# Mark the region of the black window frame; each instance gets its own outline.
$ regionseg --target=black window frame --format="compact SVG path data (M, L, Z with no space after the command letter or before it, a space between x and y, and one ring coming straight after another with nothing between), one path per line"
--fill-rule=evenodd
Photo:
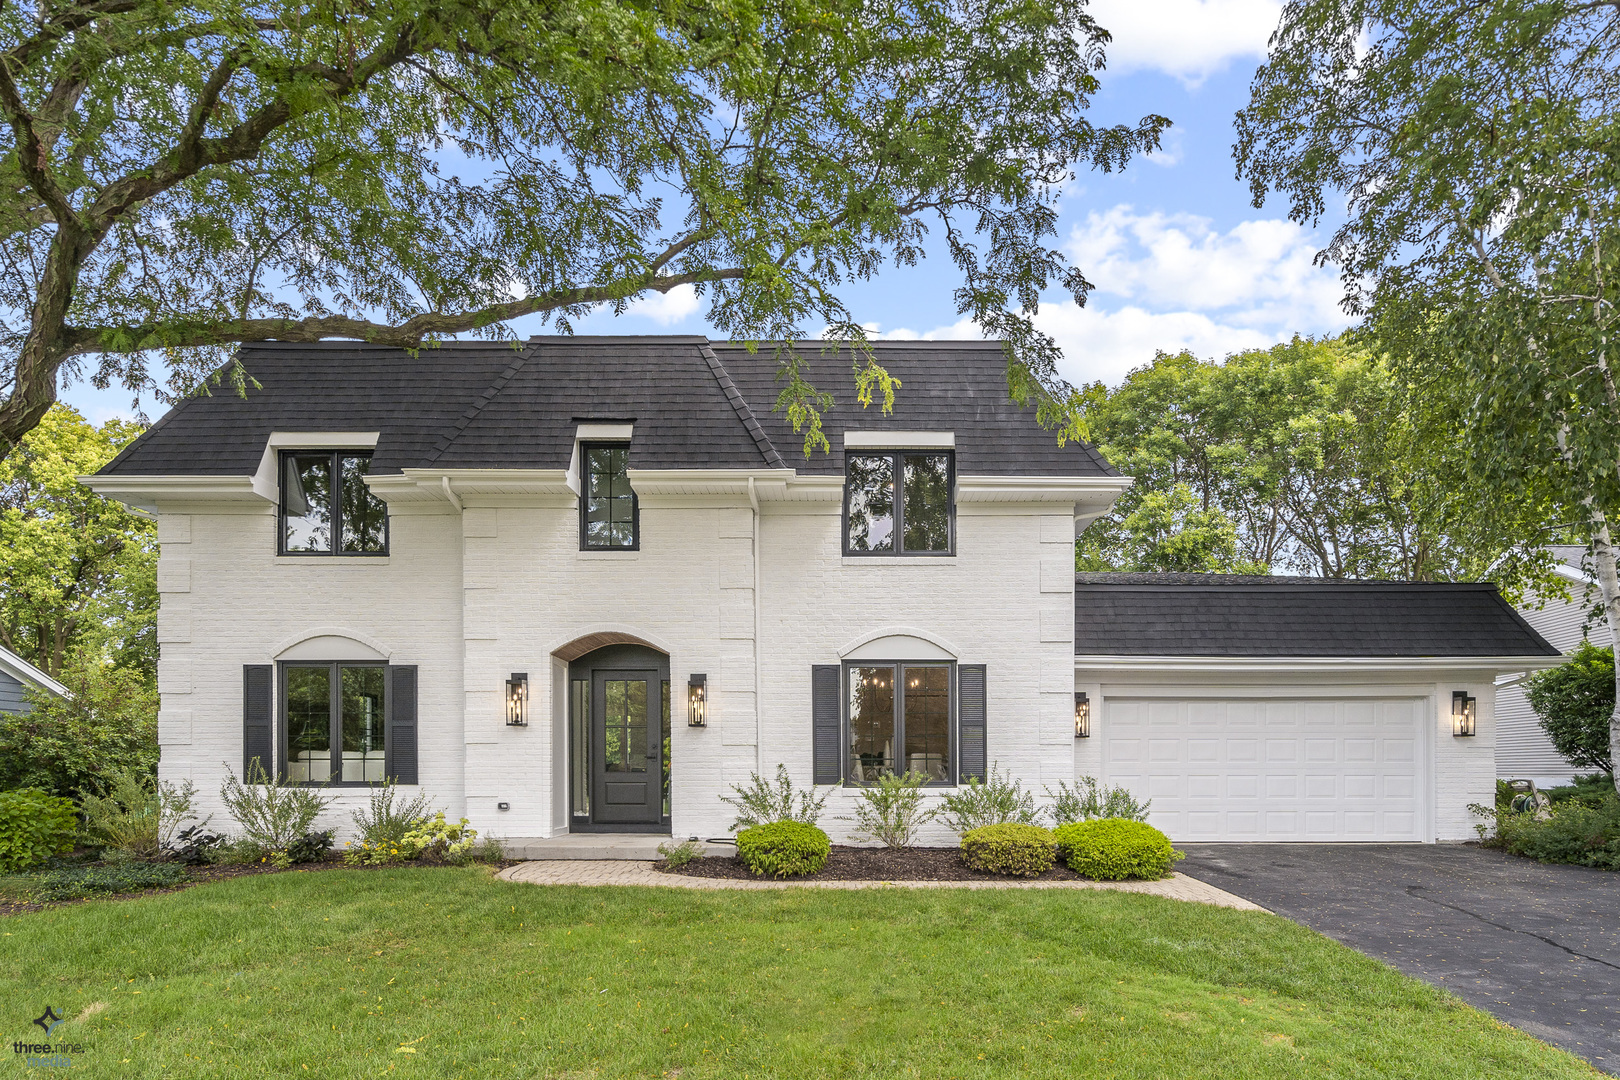
M842 786L864 788L871 783L851 779L849 769L850 743L850 701L851 671L856 668L891 667L895 670L895 716L894 741L903 754L904 738L904 670L908 667L943 667L948 670L947 779L943 781L930 781L922 786L929 788L950 788L959 786L960 726L958 667L956 660L884 659L842 660L840 676L840 730L839 767Z
M630 485L632 507L631 526L631 543L627 545L602 544L592 543L589 538L588 525L590 454L592 450L624 450L626 454L626 480L628 485L628 455L631 443L621 440L593 440L580 442L579 507L579 542L581 551L604 552L618 552L639 551L640 543L639 496Z
M931 558L954 557L956 553L955 457L953 448L903 447L892 449L845 449L845 477L841 517L841 553L846 557L911 558ZM908 551L904 549L904 483L903 458L909 455L945 456L947 460L948 520L948 545L944 551ZM849 524L851 486L849 472L852 457L889 457L895 480L894 520L894 544L891 550L854 550L850 547Z
M393 709L393 681L387 660L283 660L276 663L276 699L277 751L281 764L280 774L285 783L295 786L318 787L367 788L374 786L373 781L330 779L333 775L341 777L342 754L341 668L373 667L383 669L383 712L381 720L384 734L384 778L393 777L393 748L390 726ZM288 680L286 673L289 668L323 668L331 669L329 711L329 753L332 764L326 781L291 780L290 731L287 714Z
M277 534L277 552L279 556L327 558L334 557L361 558L385 558L389 556L391 519L386 502L382 500L384 516L382 549L377 551L343 551L343 524L341 511L342 487L341 458L373 458L371 450L314 447L282 449L278 455L277 488L278 493ZM330 512L332 524L332 548L324 551L289 550L287 546L287 500L286 484L288 461L297 456L310 457L325 453L331 458Z

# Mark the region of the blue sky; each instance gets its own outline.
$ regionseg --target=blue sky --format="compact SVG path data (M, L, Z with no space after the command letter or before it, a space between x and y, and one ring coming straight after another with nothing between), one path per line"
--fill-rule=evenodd
M1251 206L1246 185L1234 179L1232 115L1246 103L1248 86L1281 9L1275 0L1092 0L1092 14L1115 35L1092 116L1099 123L1130 121L1155 111L1174 121L1163 151L1114 175L1082 174L1062 202L1059 235L1069 255L1097 287L1084 310L1057 299L1043 306L1038 322L1062 346L1069 381L1118 383L1130 369L1150 361L1156 349L1181 350L1216 359L1241 349L1272 344L1296 334L1333 333L1349 324L1337 304L1342 293L1335 273L1311 265L1324 236L1286 221L1285 208L1274 200L1258 211ZM857 285L845 294L858 319L881 336L951 338L977 337L973 324L959 321L950 299L956 271L941 253L914 268L889 268L874 281ZM701 302L687 290L639 301L622 317L605 310L578 323L578 333L709 333ZM96 422L131 412L128 392L100 391L81 383L65 388L62 397ZM513 324L519 335L547 332L536 317ZM163 410L144 402L153 418Z

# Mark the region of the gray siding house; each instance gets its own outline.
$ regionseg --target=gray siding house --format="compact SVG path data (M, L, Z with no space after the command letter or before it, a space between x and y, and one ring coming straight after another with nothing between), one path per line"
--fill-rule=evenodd
M70 696L67 688L10 650L0 647L0 713L23 714L31 711L32 706L24 692L26 687L32 686L60 698Z

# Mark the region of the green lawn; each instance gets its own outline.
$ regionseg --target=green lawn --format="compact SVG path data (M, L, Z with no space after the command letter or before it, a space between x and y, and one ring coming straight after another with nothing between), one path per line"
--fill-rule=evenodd
M943 1077L1594 1077L1590 1067L1426 986L1281 918L1115 892L934 890L722 892L511 885L474 869L330 871L247 877L141 900L82 903L0 920L0 995L11 1040L44 1038L28 1021L48 1004L71 1018L51 1039L86 1044L65 1074L94 1076L545 1077Z

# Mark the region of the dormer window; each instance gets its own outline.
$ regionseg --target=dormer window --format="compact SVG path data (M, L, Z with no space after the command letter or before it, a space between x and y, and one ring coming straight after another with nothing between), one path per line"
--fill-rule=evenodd
M904 556L949 555L954 554L954 454L948 451L846 452L845 521L844 554L853 556L884 555Z
M363 483L370 466L371 454L337 450L288 450L281 453L280 553L290 555L387 555L388 525L386 504Z
M628 474L628 443L583 443L580 448L584 491L581 501L581 550L636 550L639 546L639 516L636 496L630 485Z

